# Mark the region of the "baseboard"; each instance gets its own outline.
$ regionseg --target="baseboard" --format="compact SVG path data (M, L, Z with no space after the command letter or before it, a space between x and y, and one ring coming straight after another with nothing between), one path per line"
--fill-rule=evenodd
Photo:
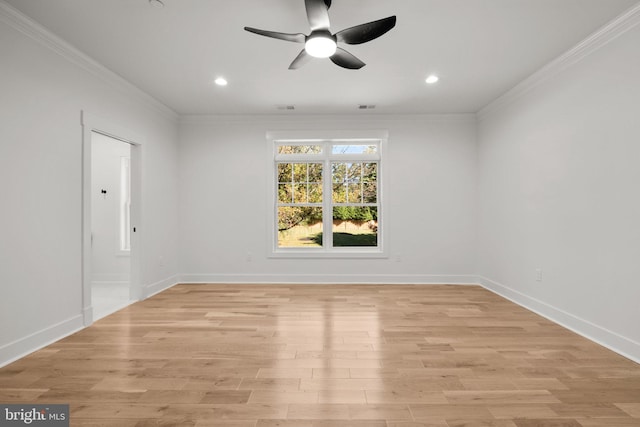
M397 274L185 274L180 276L180 283L191 284L213 283L218 284L337 284L478 284L477 276L473 275L419 275Z
M175 275L175 276L170 277L152 284L148 285L143 288L143 292L142 299L145 299L172 287L179 283L182 283L179 276Z
M5 366L31 353L55 342L84 328L83 315L78 315L54 325L48 327L32 334L0 347L0 367Z
M112 286L110 285L116 286L120 286L124 285L128 286L130 283L129 281L111 280L102 280L100 281L92 281L91 284L93 286Z
M84 326L86 327L90 326L93 322L93 306L91 305L87 307L84 307L82 313Z
M630 339L564 311L544 302L526 295L507 286L481 276L476 277L479 282L484 288L493 292L574 332L625 357L637 363L640 363L640 343L634 341Z

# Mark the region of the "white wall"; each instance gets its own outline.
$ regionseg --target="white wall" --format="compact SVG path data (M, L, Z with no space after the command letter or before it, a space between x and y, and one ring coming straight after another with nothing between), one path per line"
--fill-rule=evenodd
M365 117L356 115L347 117L256 117L184 118L180 130L180 222L180 265L184 281L263 282L474 282L476 161L475 116ZM384 156L384 170L389 178L384 192L386 205L384 224L390 257L386 259L355 260L351 259L275 259L267 257L269 234L267 217L269 165L273 158L266 139L266 131L307 130L347 130L388 129L389 139Z
M91 266L92 282L129 282L131 269L130 257L128 253L123 253L120 249L121 158L130 158L131 148L129 144L117 140L97 133L92 133L91 196L91 243L92 261ZM103 195L102 190L108 192Z
M175 116L97 65L76 54L40 28L0 10L0 197L0 365L82 326L81 245L81 187L82 141L81 110L86 111L134 131L145 138L142 154L142 226L143 238L142 281L145 286L168 283L177 271L176 249L177 193L176 181L177 127ZM164 257L164 266L160 267L157 259Z
M640 171L640 27L636 27L503 108L484 116L479 124L479 231L478 270L487 286L635 359L640 360ZM536 281L535 271L542 268L542 282Z

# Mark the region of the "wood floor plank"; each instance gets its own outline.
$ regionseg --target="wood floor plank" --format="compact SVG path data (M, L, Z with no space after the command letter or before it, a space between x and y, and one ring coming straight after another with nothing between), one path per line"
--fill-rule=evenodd
M496 420L491 419L487 420L447 420L447 425L450 427L517 427L513 421L509 420Z
M318 403L325 404L368 404L367 399L364 391L356 390L322 390L318 392Z
M611 427L638 427L640 424L637 419L625 418L599 418L593 419L589 418L581 419L583 418L577 420L582 427L604 427L602 426Z
M616 406L631 416L640 419L640 403L618 403L614 405Z
M528 403L535 404L555 404L561 402L547 390L517 390L499 391L493 390L489 391L483 390L481 391L475 390L473 391L445 391L443 392L449 403L456 405L458 404L467 405L475 404L480 405L504 405Z
M408 421L402 421L392 420L387 422L387 427L449 427L448 423L444 420L439 421L435 420L430 421L426 422Z
M0 369L0 403L69 403L71 411L71 425L135 427L159 426L286 427L613 427L640 426L640 366L478 286L348 285L179 285L107 317L85 329Z
M367 403L372 404L396 403L415 404L447 404L448 400L442 392L416 392L382 391L366 391L366 395Z
M560 416L547 405L535 404L518 404L516 405L511 405L489 406L488 409L495 418L500 419L513 419L517 418L536 419L554 419Z
M407 405L395 404L361 404L359 405L349 405L349 414L351 419L380 420L392 419L395 420L411 420L413 419Z
M256 403L275 404L279 403L288 404L314 404L319 402L319 397L318 392L292 391L257 390L253 390L249 398L249 403Z
M288 411L287 418L292 419L309 420L307 419L316 420L350 420L349 405L345 404L291 404Z
M582 427L578 421L574 419L517 419L513 421L517 427ZM601 427L605 427L604 425Z

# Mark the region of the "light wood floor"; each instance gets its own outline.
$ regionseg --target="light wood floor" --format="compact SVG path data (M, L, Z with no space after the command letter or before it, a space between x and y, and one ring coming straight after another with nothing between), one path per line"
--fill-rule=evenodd
M82 331L0 370L0 403L70 403L72 425L99 426L166 426L303 427L415 427L419 426L578 427L640 426L640 366L476 286L328 286L180 285L147 300L128 307Z

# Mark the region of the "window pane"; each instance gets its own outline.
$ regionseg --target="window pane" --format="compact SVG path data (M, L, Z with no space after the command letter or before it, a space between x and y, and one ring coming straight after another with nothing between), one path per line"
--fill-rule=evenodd
M278 154L318 154L322 153L322 146L316 145L279 145L278 148Z
M375 182L368 182L370 183L365 183L363 186L363 202L366 203L377 203L377 183Z
M292 185L290 184L279 184L278 187L278 203L285 204L292 203L293 201L293 196Z
M378 147L375 145L368 145L364 144L360 145L333 145L332 150L332 154L374 154L378 152Z
M350 183L357 183L361 182L362 174L362 164L360 163L353 163L347 165L348 181Z
M345 181L346 177L347 164L345 163L332 163L332 182L337 183L342 183Z
M323 188L322 183L311 183L313 184L309 184L309 192L308 190L309 203L322 203L323 199Z
M375 163L364 163L363 166L363 182L366 182L377 181L377 164Z
M287 247L322 247L322 208L306 207L278 207L278 247L282 248Z
M309 166L308 171L308 178L309 182L316 183L321 183L322 181L322 173L323 165L320 163L311 163L307 166Z
M338 184L333 184L333 203L346 203L346 187L344 184L340 183Z
M332 230L334 247L378 247L378 231L377 208L373 207L363 207L342 206L333 208L333 226Z
M362 188L361 184L349 184L348 187L348 195L347 202L350 203L362 203Z
M296 184L294 187L294 203L308 203L307 192L307 185L305 184Z
M335 162L331 164L332 170L333 193L332 198L333 203L347 203L347 177L348 163L339 163Z
M294 163L293 166L294 176L293 178L295 183L306 183L307 181L307 163Z
M290 163L279 163L278 166L278 182L284 183L291 182L292 180L292 164Z

